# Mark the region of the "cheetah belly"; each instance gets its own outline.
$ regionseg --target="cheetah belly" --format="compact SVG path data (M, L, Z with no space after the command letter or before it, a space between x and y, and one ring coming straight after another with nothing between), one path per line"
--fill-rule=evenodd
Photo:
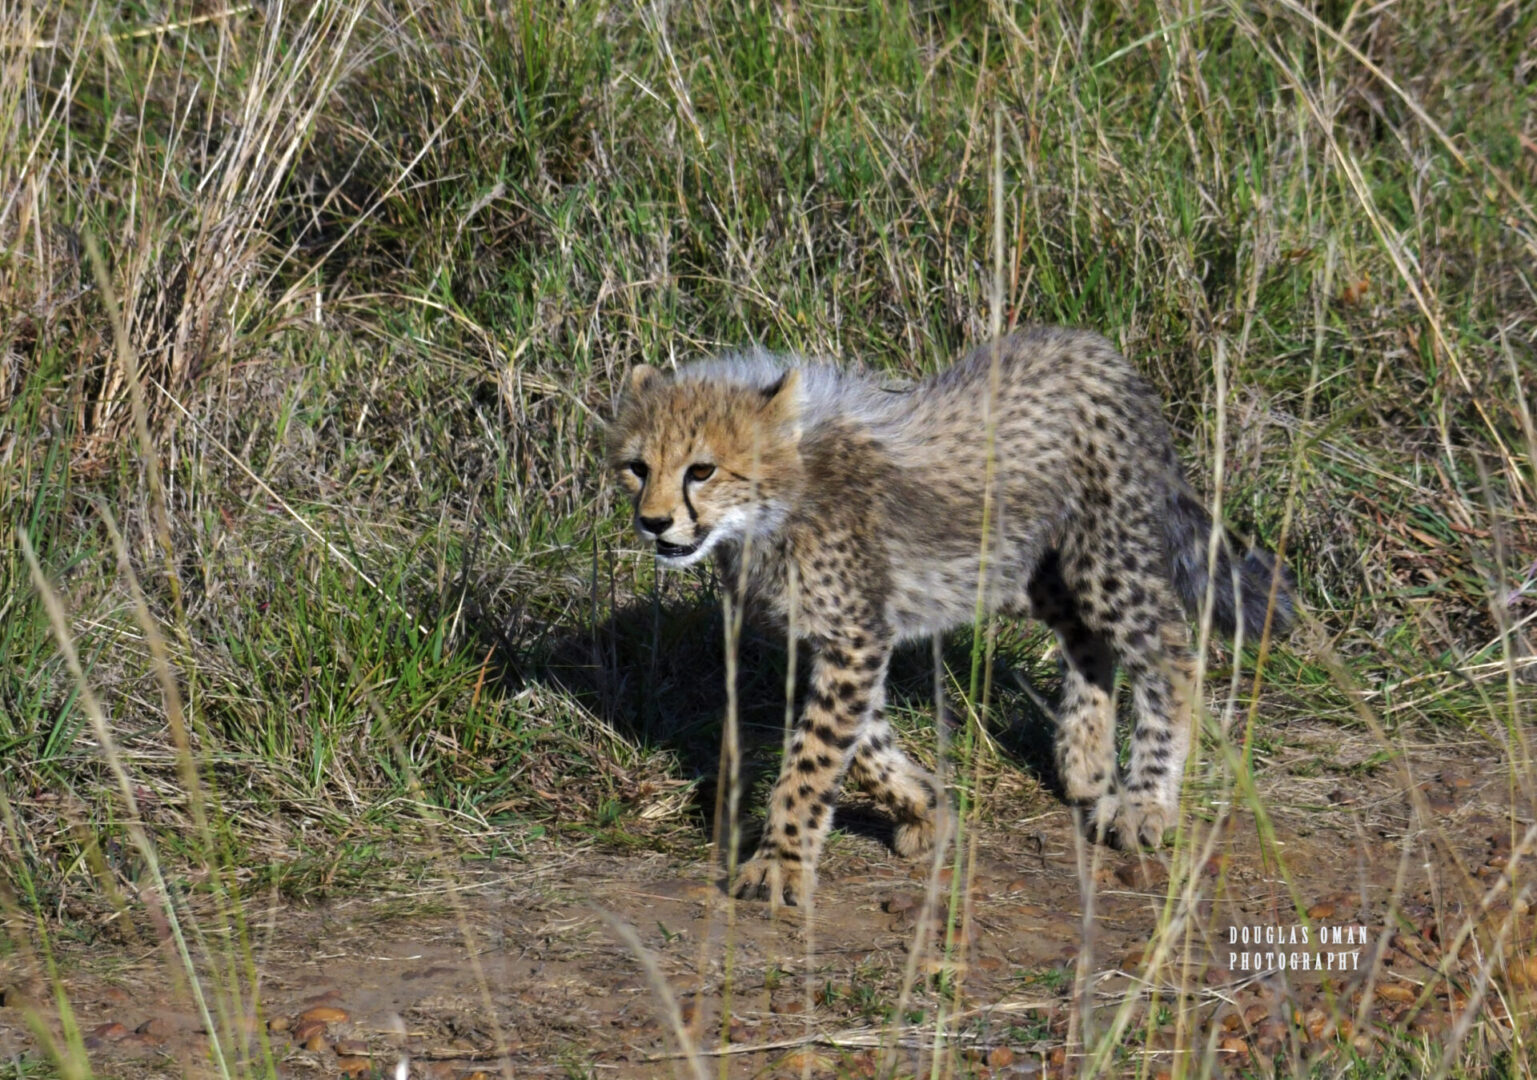
M922 566L905 568L893 574L891 591L886 607L886 621L900 641L926 638L970 622L975 618L979 567L978 559L973 557ZM995 597L1002 580L994 580L987 591L989 598Z

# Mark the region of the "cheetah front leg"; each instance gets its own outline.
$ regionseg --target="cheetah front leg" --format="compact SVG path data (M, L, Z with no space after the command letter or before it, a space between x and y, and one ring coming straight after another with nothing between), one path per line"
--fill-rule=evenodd
M887 641L872 642L861 634L859 648L845 643L824 643L815 654L806 702L770 799L766 824L756 855L741 867L736 887L738 896L795 904L807 902L814 888L815 865L831 824L832 813L843 775L879 695L891 649Z

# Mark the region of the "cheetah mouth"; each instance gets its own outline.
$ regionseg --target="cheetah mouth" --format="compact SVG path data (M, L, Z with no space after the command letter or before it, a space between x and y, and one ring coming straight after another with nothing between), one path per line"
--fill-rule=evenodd
M696 552L701 545L702 540L689 544L676 544L660 539L655 540L656 553L661 559L674 560L686 558Z

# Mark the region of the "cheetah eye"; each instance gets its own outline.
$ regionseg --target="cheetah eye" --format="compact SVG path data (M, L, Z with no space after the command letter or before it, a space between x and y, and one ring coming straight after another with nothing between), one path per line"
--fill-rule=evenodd
M646 464L638 459L627 463L625 467L638 479L643 481L647 478L649 470Z
M687 477L696 482L702 482L709 479L715 471L715 465L704 463L697 463L689 467L687 471Z

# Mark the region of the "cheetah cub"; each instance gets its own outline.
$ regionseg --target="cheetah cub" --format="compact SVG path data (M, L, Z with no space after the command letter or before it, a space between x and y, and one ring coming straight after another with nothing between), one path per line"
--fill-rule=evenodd
M729 588L744 581L748 595L813 649L808 693L773 793L760 846L737 880L738 894L796 903L810 895L815 866L845 774L896 818L895 850L906 857L928 850L947 805L933 777L904 754L882 712L888 659L897 642L934 635L973 622L980 593L988 611L1044 620L1059 637L1064 677L1054 754L1066 798L1087 805L1093 834L1122 846L1158 845L1173 822L1191 731L1191 638L1180 606L1198 613L1210 588L1217 627L1256 639L1267 621L1280 633L1293 617L1289 583L1271 556L1254 549L1240 556L1224 533L1210 569L1211 519L1186 482L1155 393L1105 339L1093 333L1035 328L978 348L955 366L906 390L890 390L833 368L757 352L701 361L666 375L645 365L633 370L607 436L612 468L634 499L636 528L665 567L686 567L714 554ZM1126 773L1116 770L1114 676L1118 662L1127 672L1135 718Z

